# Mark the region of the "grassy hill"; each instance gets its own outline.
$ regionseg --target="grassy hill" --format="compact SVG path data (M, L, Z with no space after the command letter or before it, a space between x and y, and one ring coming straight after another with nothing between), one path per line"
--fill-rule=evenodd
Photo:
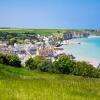
M100 96L100 79L86 78L75 76L69 75L65 75L51 74L39 72L33 71L29 71L23 68L14 68L9 66L1 65L0 63L0 100L99 100Z
M100 31L97 32L96 30L82 29L35 29L21 28L0 28L0 32L4 32L13 33L22 33L27 32L34 33L42 35L48 35L46 36L53 34L51 33L56 33L58 31L62 32L65 31L69 33L70 32L83 33L87 33L88 32L92 34L100 35Z
M1 27L0 31L3 32L15 33L19 33L30 32L39 34L44 35L51 35L51 34L56 32L59 31L61 32L65 30L66 29L28 29L14 28L9 28L5 29L7 28L2 29Z

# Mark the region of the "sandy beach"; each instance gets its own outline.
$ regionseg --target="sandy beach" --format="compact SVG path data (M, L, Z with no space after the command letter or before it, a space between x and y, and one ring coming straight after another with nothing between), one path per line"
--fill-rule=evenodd
M99 38L100 38L100 36L90 36L87 38L96 38L94 37Z
M94 66L94 67L98 67L98 66L100 62L100 60L98 59L85 57L78 55L77 55L73 53L68 50L69 51L65 51L67 55L68 54L73 54L71 55L75 56L75 60L78 61L84 61L88 62Z
M99 56L100 54L99 54L95 56L96 52L95 51L99 52L99 48L98 50L97 45L96 46L93 44L94 45L89 44L91 43L91 40L88 44L88 42L80 41L80 46L77 41L68 40L67 43L70 45L64 45L63 47L66 54L73 54L71 55L75 56L76 59L74 60L80 61L84 61L88 62L94 66L94 67L98 67L98 66L100 62ZM88 38L94 38L92 43L94 43L94 41L95 38L100 38L100 36L91 36ZM90 47L91 49L92 50L89 49ZM86 54L87 52L87 56ZM98 42L99 44L99 41Z
M84 61L88 62L94 66L94 67L98 67L98 66L100 62L100 60L99 60L92 58L80 57L76 57L76 59L74 60L80 61Z

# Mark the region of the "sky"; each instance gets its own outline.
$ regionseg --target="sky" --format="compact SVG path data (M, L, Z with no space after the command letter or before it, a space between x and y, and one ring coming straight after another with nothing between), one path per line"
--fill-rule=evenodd
M79 29L100 29L100 0L0 0L0 27L25 28L62 28Z

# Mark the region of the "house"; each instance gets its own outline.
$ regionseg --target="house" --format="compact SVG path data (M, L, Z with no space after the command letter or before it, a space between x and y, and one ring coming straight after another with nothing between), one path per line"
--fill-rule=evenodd
M28 49L28 52L32 55L36 55L37 49L33 47L32 47Z
M9 53L11 53L12 49L10 48L9 47L6 43L2 43L1 45L0 43L0 52Z
M45 48L40 48L42 49L38 49L38 55L40 55L46 57L53 57L53 50L48 48L43 49Z

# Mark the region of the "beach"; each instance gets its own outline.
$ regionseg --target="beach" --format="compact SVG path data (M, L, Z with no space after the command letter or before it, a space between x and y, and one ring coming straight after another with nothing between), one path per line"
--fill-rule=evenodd
M76 57L75 60L78 61L85 61L91 64L95 67L99 67L98 66L100 62L100 60L98 60L93 58L81 57Z
M100 36L98 36L92 35L94 36L90 36L87 38L100 38Z
M99 67L98 66L100 62L100 60L99 59L86 57L85 56L75 55L75 54L70 52L66 52L66 54L73 54L71 55L75 56L75 60L78 61L85 61L91 64L95 67Z
M100 50L100 36L91 36L88 38L80 38L68 40L66 41L70 44L69 45L65 45L61 46L63 47L66 54L72 54L75 58L75 60L80 61L84 61L88 62L94 66L94 67L98 67L98 66L100 62L100 52L99 54ZM81 44L76 44L79 43Z

